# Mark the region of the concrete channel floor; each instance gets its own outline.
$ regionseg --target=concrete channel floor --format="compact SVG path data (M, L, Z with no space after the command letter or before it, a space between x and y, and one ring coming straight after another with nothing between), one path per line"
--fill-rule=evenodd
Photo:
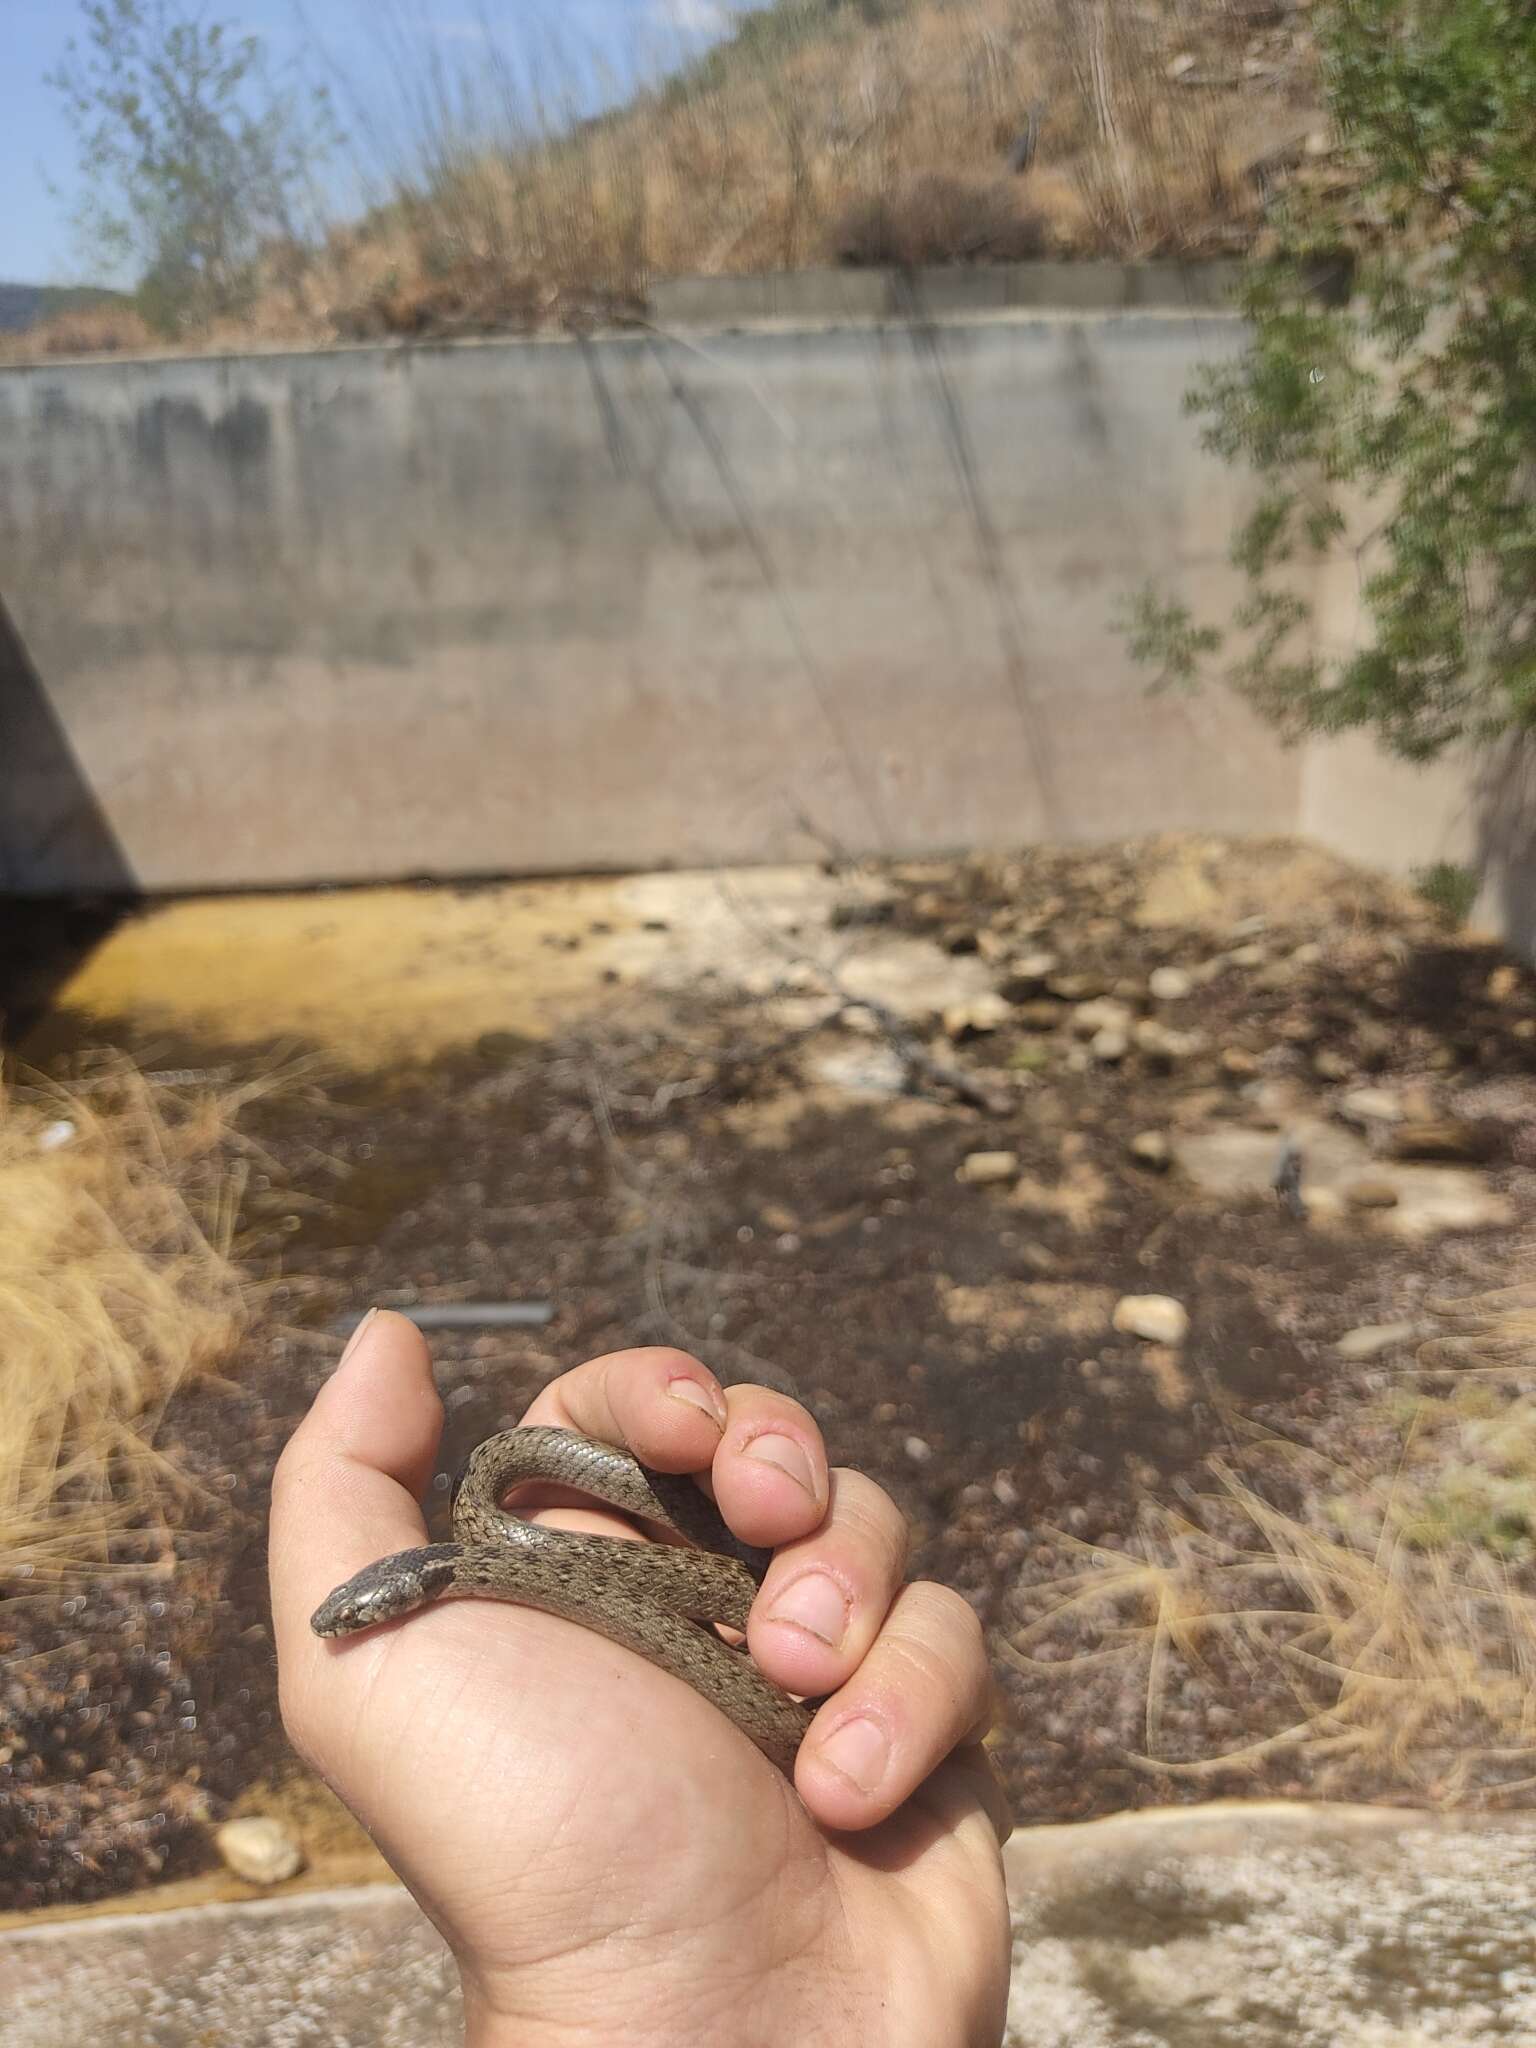
M1492 2048L1536 2042L1536 1823L1436 1824L1419 1815L1353 1808L1232 1805L1118 1817L1084 1826L1023 1830L1008 1851L1016 1936L1009 2048ZM0 1934L0 2048L53 2048L65 2041L149 2048L449 2048L461 2039L457 1985L440 1940L400 1890L375 1886L279 1895L251 1903L42 1922Z

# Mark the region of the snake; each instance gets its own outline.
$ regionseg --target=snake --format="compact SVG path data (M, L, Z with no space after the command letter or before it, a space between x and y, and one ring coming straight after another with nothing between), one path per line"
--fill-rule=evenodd
M675 1676L719 1709L779 1770L792 1777L796 1753L815 1710L774 1685L741 1650L728 1645L710 1624L743 1630L772 1555L738 1540L691 1478L647 1470L630 1452L559 1428L532 1426L497 1433L472 1450L453 1485L451 1515L454 1540L405 1550L368 1565L328 1595L310 1619L313 1632L326 1639L350 1635L454 1597L492 1598L526 1606L583 1625ZM642 1543L545 1527L523 1520L500 1505L509 1488L531 1481L569 1487L655 1528L679 1542Z

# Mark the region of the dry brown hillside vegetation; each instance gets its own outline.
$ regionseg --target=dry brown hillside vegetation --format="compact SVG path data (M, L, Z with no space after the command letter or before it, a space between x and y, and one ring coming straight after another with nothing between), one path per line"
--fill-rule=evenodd
M318 248L270 251L264 280L244 316L194 338L199 346L495 331L621 317L639 310L652 276L749 272L819 265L983 263L1031 258L1200 257L1240 252L1254 241L1277 183L1329 148L1306 0L784 0L742 17L730 39L608 116L571 127L530 116L511 52L500 66L473 44L461 75L441 71L414 105L409 139L390 142L390 196L359 221L332 229ZM122 333L39 328L24 343L31 354L143 347L142 325L123 313Z

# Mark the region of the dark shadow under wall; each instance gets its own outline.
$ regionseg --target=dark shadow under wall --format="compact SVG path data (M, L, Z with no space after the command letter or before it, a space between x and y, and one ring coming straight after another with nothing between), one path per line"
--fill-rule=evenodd
M0 598L0 1046L14 1044L46 1009L54 993L138 896L133 872L70 744L12 615Z

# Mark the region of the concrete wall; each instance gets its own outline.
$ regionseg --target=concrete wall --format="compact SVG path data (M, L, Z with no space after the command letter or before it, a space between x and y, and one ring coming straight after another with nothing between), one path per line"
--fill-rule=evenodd
M979 313L794 322L613 337L7 368L0 375L0 586L76 777L40 769L1 694L0 794L11 886L46 890L133 880L149 890L772 858L809 850L808 829L858 849L913 850L1050 835L1091 839L1171 827L1284 832L1296 825L1303 769L1225 695L1151 704L1111 620L1129 588L1166 575L1213 608L1232 594L1224 553L1241 497L1232 475L1202 455L1179 401L1197 363L1237 347L1241 330L1174 271L1148 285L1090 279L1101 301L1160 298L1195 312ZM89 800L102 830L82 834L63 813Z

